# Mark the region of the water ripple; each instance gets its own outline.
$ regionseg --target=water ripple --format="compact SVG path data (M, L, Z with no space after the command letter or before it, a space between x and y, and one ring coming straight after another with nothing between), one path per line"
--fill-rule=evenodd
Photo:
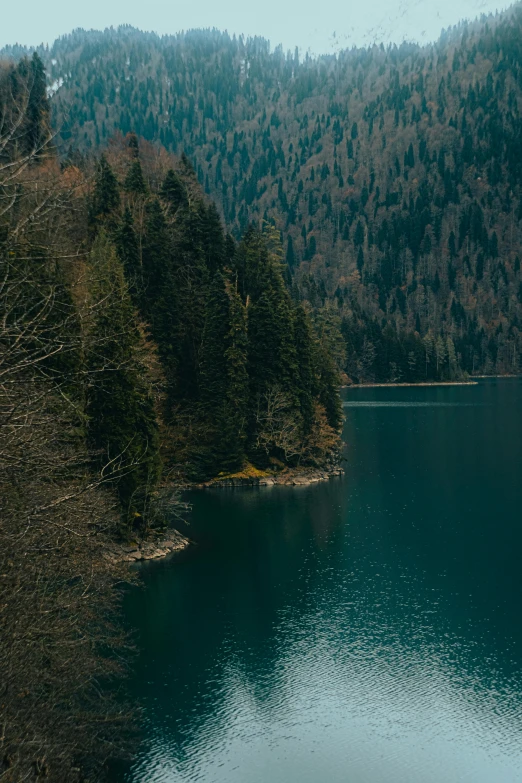
M522 394L515 390L504 398L501 384L496 391L484 386L460 390L445 391L447 402L374 400L345 401L346 412L347 470L344 479L306 488L302 492L197 494L191 533L200 545L176 559L144 571L147 589L134 593L129 604L129 622L141 629L141 661L132 687L144 709L142 745L125 783L423 783L520 783L522 779L522 657L520 548ZM430 409L474 406L474 420ZM406 427L400 410L370 413L365 408L413 408Z

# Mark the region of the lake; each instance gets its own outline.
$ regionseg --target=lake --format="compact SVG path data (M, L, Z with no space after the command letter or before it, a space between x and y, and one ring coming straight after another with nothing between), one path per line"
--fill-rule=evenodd
M522 383L519 379L485 380L477 386L345 389L345 476L308 487L214 490L192 493L193 512L188 532L197 545L169 559L142 567L144 588L130 591L125 604L126 623L136 631L139 655L129 690L142 707L142 741L133 765L120 779L130 783L401 783L521 783L522 774Z

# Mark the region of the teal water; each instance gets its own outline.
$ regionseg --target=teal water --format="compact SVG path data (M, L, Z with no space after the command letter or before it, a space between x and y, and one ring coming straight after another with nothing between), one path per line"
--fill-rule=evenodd
M143 708L142 739L135 761L123 778L128 783L437 783L519 783L522 779L522 381L506 379L468 387L358 389L345 391L346 476L312 487L195 492L190 534L198 545L170 559L143 567L144 589L130 592L125 607L128 626L136 629L139 655L130 689Z

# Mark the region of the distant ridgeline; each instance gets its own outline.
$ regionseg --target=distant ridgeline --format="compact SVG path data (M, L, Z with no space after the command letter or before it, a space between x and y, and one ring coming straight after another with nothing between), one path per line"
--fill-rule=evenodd
M272 220L285 234L285 258L297 287L314 309L331 302L347 340L347 373L357 380L418 380L455 377L462 372L517 372L521 367L522 277L522 11L518 3L510 12L450 31L433 48L410 45L352 50L314 60L272 51L264 39L236 39L212 30L162 38L127 28L100 33L79 31L58 40L50 50L41 52L49 70L54 114L63 149L91 149L105 144L115 131L134 132L175 152L183 150L193 162L200 182L216 202L233 236L241 236L251 221Z

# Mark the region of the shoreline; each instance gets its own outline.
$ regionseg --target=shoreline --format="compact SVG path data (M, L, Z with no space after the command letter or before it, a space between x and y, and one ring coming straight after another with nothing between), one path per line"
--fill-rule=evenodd
M219 489L285 486L307 486L339 476L344 475L344 469L338 464L324 468L299 468L283 470L278 474L265 474L250 476L234 476L212 479L206 482L183 485L183 491L218 488ZM171 528L163 535L156 534L153 538L125 543L111 543L105 550L103 555L111 564L116 565L123 563L137 563L145 561L162 559L176 552L182 551L194 543L175 528Z
M215 478L208 481L193 485L188 488L197 489L256 487L291 486L308 486L315 483L329 480L335 477L343 475L345 471L338 463L331 466L320 468L301 468L285 469L278 473L267 473L259 475L235 475Z
M478 385L479 380L485 379L522 378L522 374L503 374L501 375L476 375L470 376L468 380L458 381L441 381L410 383L394 383L390 382L380 383L361 383L343 384L340 389L361 388L399 387L418 387L457 386Z
M471 386L478 385L478 381L474 380L468 381L427 382L411 383L368 383L343 385L341 389L364 388L398 387L429 387L452 386ZM485 376L475 376L478 377L487 377Z
M239 474L214 478L205 482L197 483L188 483L183 486L183 491L196 490L246 488L284 486L308 486L344 475L345 471L339 463L321 468L308 467L288 469L284 469L279 472L256 471L257 475ZM133 563L165 558L172 553L182 551L193 543L176 529L172 528L162 536L157 534L154 538L124 544L112 543L103 554L112 564ZM388 387L435 387L458 386L478 386L478 379L489 378L520 378L520 375L480 375L466 381L450 381L407 383L378 383L344 384L341 389L387 388Z
M188 547L192 542L177 530L172 528L163 535L157 535L153 538L127 543L113 543L108 546L104 553L104 557L110 561L114 565L122 563L132 563L163 558L175 552L181 551Z

